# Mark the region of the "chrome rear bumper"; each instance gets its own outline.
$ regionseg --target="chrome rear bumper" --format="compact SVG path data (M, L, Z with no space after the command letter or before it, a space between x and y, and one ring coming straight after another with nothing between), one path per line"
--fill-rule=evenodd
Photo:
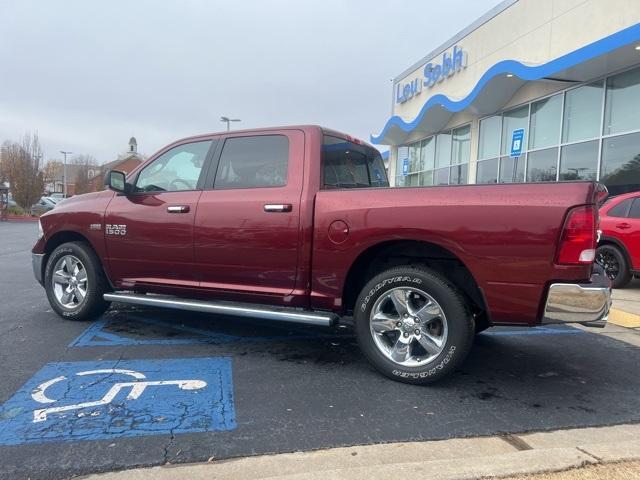
M592 327L605 327L611 304L611 283L600 266L595 263L590 283L582 284L554 283L550 286L542 322L543 324L576 323Z

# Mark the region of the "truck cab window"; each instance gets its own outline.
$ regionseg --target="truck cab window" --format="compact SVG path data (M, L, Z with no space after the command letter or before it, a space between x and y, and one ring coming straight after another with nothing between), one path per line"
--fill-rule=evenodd
M322 183L324 189L384 187L389 186L383 161L378 151L370 147L358 144L336 137L325 135L323 140L322 155L322 172L323 178Z
M198 189L198 183L207 154L211 145L211 141L201 141L177 146L161 155L143 169L138 176L135 186L137 191L145 192L184 191L194 190Z
M289 151L289 139L283 135L262 135L256 136L230 138L226 140L221 155L214 184L215 189L264 188L285 186L287 181L287 175Z

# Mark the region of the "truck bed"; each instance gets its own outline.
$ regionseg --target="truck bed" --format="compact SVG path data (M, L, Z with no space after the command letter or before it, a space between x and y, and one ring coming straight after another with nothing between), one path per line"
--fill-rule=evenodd
M590 277L591 265L563 266L554 263L560 233L569 208L595 202L596 183L591 182L511 184L402 188L354 189L320 191L315 198L315 226L312 274L312 300L317 308L328 308L323 299L337 297L345 286L346 276L336 275L336 265L352 265L356 258L377 244L394 241L401 238L434 244L447 250L463 263L476 281L483 295L494 324L535 324L540 317L542 297L549 284L554 281L586 281ZM325 233L336 219L348 224L349 233L347 240L339 244L332 242Z

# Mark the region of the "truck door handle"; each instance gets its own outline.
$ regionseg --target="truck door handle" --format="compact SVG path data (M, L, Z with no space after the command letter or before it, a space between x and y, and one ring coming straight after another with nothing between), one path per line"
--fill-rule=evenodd
M616 227L622 229L626 229L631 228L631 225L623 222L624 223L620 223L616 224Z
M264 207L264 211L269 213L278 212L291 212L292 210L292 205L290 204L265 204Z
M173 205L167 207L167 212L172 213L187 213L190 211L190 207L187 205Z

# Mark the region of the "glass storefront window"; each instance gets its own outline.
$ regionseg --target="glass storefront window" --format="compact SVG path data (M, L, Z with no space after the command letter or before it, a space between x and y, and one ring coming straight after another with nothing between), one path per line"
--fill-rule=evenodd
M434 185L448 185L449 181L449 167L445 167L447 168L442 168L434 171Z
M423 170L430 170L434 168L435 156L435 137L430 137L421 141L421 161Z
M506 155L510 153L512 134L514 130L521 129L525 129L525 138L528 134L527 130L529 106L525 105L525 106L516 108L506 112L503 114L502 137L502 147L501 154ZM524 140L526 143L526 138Z
M398 147L398 161L396 165L396 186L419 186L442 185L453 183L467 183L468 171L468 164L470 157L471 129L470 124L457 129L424 139L407 146ZM404 158L408 159L408 175L403 175L402 168L402 162ZM450 164L455 167L460 166L460 168L451 168Z
M483 160L478 162L477 164L476 183L481 184L497 183L498 173L498 158L492 158L494 159Z
M559 180L563 181L580 180L595 180L597 176L598 140L574 144L562 147L561 152Z
M429 186L433 185L433 170L429 170L431 171L422 172L420 175L420 185Z
M611 195L615 195L632 191L640 190L640 132L622 136L603 139L602 144L602 161L600 177L600 181L606 185Z
M526 177L528 182L550 182L556 180L558 147L528 153L527 170L527 175Z
M566 91L563 120L562 142L572 142L591 139L599 136L601 118L603 87L603 82L598 82L592 84Z
M518 157L502 157L500 161L499 174L499 183L517 183L524 182L525 160L525 155Z
M625 72L609 78L607 82L605 109L604 134L609 134L620 133L640 129L640 111L638 99L640 98L640 69L636 69L631 71Z
M486 118L480 121L479 140L479 148L478 159L485 159L498 156L500 149L500 141L502 118L499 114L495 116Z
M640 66L636 68L589 84L576 87L481 120L478 126L476 183L547 182L598 179L607 185L612 194L640 190ZM468 183L471 137L471 125L465 125L399 148L396 165L396 185L439 185ZM513 160L509 155L513 130L525 129L525 148L521 157ZM403 160L407 158L409 175L402 176Z
M455 165L469 162L470 154L470 126L466 125L452 131L452 151L451 164Z
M466 164L453 165L455 166L450 167L450 173L449 184L467 184L467 169L468 165Z
M416 143L409 145L409 172L417 172L422 170L420 163L420 142L416 142Z
M531 106L531 111L529 145L529 149L538 149L557 145L559 141L559 136L562 105L562 95L558 94L534 103Z
M396 176L403 177L403 165L404 159L409 159L409 150L407 146L399 146L398 149L396 165Z
M412 173L414 174L407 175L405 178L405 182L404 186L418 186L419 184L419 174L417 173Z
M448 167L451 163L451 145L452 141L451 137L451 133L445 133L441 134L438 134L436 138L436 167Z

